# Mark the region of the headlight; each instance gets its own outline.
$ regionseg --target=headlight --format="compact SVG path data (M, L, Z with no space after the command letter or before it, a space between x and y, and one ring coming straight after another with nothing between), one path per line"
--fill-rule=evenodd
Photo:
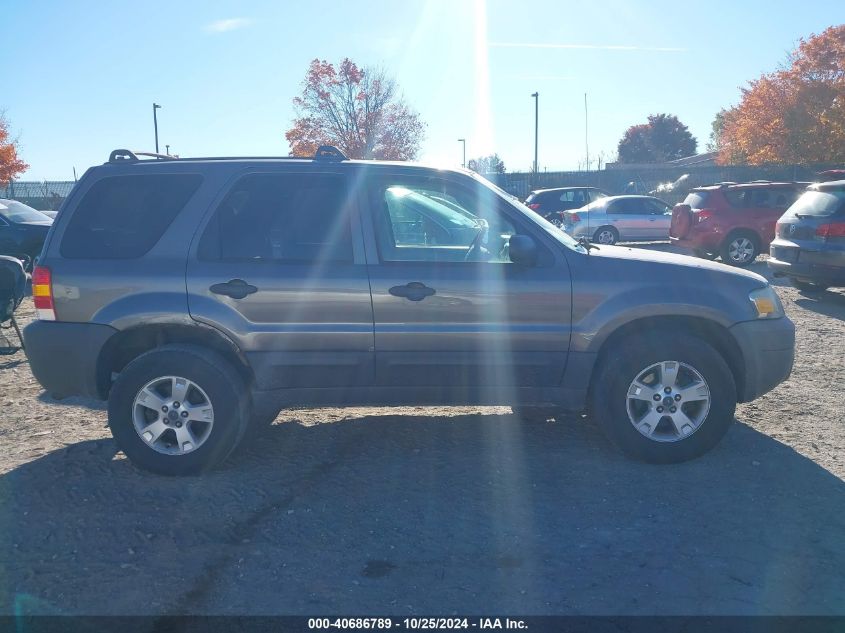
M753 291L749 294L749 298L753 305L757 317L762 319L779 318L784 316L784 312L782 304L775 290L769 285Z

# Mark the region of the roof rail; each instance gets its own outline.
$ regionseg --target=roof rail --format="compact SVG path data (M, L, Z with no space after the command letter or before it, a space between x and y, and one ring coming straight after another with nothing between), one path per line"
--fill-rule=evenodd
M135 162L139 161L139 157L150 157L162 160L176 160L178 157L165 154L139 151L134 151L126 149L116 149L110 153L108 163L129 162Z
M340 150L333 146L327 145L320 145L317 150L314 157L314 160L327 161L331 162L349 160Z
M129 161L134 162L138 160L137 155L130 150L126 149L116 149L111 152L109 156L108 162L111 163Z

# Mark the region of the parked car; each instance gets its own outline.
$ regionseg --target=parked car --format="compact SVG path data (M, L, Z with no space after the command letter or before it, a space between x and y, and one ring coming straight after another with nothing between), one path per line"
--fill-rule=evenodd
M28 206L14 200L0 199L0 255L20 256L24 255L32 261L39 255L49 229L52 224L52 219L40 212Z
M777 223L776 238L771 244L768 266L775 271L775 276L788 276L794 285L803 290L823 290L831 286L845 286L845 179L812 185L786 212Z
M561 221L563 212L574 209L580 208L602 198L607 197L609 194L597 188L591 187L568 187L532 191L526 199L525 204L533 211L549 221L557 224Z
M570 235L576 238L582 237L597 243L611 245L621 241L645 241L668 240L672 209L668 204L657 198L638 195L605 197L577 210L563 213L562 228Z
M772 288L760 275L672 254L579 243L476 174L413 165L348 160L336 149L323 147L314 159L142 159L127 150L115 150L106 164L88 170L72 192L49 235L32 283L37 318L23 331L31 369L46 390L57 397L81 395L108 401L108 422L118 447L138 466L163 474L197 473L223 461L246 435L269 425L283 406L462 404L511 405L523 417L546 407L576 411L588 409L609 437L627 454L651 462L680 462L704 453L718 442L732 422L736 403L753 400L790 375L795 331ZM452 217L455 205L461 208L458 231L429 230L414 214Z
M766 251L774 238L776 221L806 188L806 183L760 181L740 184L726 183L693 189L682 203L674 206L669 237L674 244L689 249L697 256L712 259L720 256L724 263L740 267L750 265L760 253Z

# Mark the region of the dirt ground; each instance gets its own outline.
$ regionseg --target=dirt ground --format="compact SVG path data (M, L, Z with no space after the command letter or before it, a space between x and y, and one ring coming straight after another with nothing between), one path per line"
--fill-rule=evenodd
M797 330L797 362L791 378L768 395L738 408L736 423L716 450L693 462L660 468L629 461L614 451L586 417L541 423L521 421L507 408L328 409L284 412L264 441L237 453L221 469L200 478L166 479L138 471L114 448L102 404L75 399L56 402L41 391L22 353L0 358L0 613L146 614L217 613L282 614L845 614L845 295L841 290L810 297L774 280ZM24 323L33 315L29 298L19 313Z

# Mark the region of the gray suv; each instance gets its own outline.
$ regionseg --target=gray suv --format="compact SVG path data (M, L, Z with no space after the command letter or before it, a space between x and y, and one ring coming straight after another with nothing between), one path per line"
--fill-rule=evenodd
M720 441L733 419L735 405L768 392L791 373L795 332L772 288L757 274L677 255L577 242L484 179L467 171L439 170L408 164L348 160L334 148L321 148L315 159L247 158L144 159L126 150L115 150L106 164L89 169L68 198L50 232L32 279L37 318L23 333L32 370L45 389L56 396L81 395L107 400L109 424L119 448L138 466L166 475L202 472L225 459L247 433L268 426L284 406L466 404L511 405L522 415L589 409L611 440L629 455L651 462L677 462L700 455Z

